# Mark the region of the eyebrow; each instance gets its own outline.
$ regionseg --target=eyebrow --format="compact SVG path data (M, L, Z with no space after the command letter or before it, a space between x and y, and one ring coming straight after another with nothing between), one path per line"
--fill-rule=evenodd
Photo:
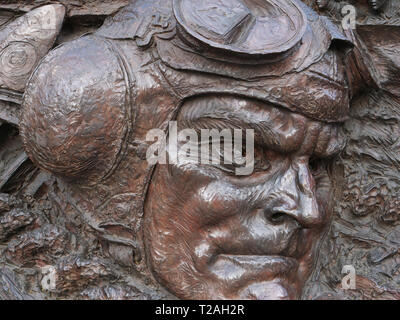
M329 129L321 130L322 143L317 140L316 145L317 157L329 157L341 151L344 147L337 141L338 136L337 125L324 123L311 120L306 117L267 103L254 99L230 95L231 96L201 96L193 97L185 101L177 117L179 131L188 128L193 129L199 133L203 129L215 129L221 131L226 128L231 130L238 129L244 130L249 129L253 129L255 134L255 144L259 146L270 148L278 152L285 153L293 153L300 149L307 136L307 130L309 122L316 122Z

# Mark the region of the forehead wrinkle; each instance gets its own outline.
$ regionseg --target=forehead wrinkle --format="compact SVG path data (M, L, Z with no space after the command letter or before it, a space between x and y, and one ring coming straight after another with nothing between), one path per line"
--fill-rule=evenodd
M302 116L259 101L246 98L234 97L217 98L203 97L197 97L184 103L177 118L179 128L192 128L196 130L205 129L254 129L255 133L256 143L279 149L283 152L295 152L303 142L307 118Z

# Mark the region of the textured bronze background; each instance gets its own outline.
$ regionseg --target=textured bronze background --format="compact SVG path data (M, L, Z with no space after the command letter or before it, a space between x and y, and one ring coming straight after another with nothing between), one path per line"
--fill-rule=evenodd
M400 174L400 70L400 2L395 0L212 0L191 1L176 0L94 1L0 1L0 299L226 299L400 299ZM177 120L179 128L255 128L257 165L252 176L238 178L229 173L229 169L210 166L146 165L147 131L157 127L167 132L170 120ZM342 8L349 4L356 7L357 28L353 30L342 30ZM345 264L356 267L356 290L343 290L341 284ZM56 275L54 287L43 284L50 271Z

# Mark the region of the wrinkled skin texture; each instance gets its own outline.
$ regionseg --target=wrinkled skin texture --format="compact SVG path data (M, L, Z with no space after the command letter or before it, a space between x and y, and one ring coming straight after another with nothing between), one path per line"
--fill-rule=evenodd
M320 160L335 155L343 146L337 126L309 120L303 116L255 101L238 98L229 99L225 101L240 107L231 110L228 118L233 119L229 124L218 118L218 108L215 112L214 119L202 122L201 113L193 123L186 118L190 113L184 104L178 120L195 128L213 128L221 126L239 125L256 129L255 169L252 175L243 177L233 176L228 168L198 165L159 165L153 177L145 209L145 242L150 266L156 278L178 297L188 299L294 299L300 296L304 283L312 270L319 242L330 219L332 187L327 170L327 161ZM245 112L252 117L239 119Z
M0 149L0 178L0 221L0 299L136 299L146 297L157 299L172 298L150 290L145 290L131 267L122 268L117 255L132 261L132 254L121 246L103 239L104 249L99 246L99 235L87 226L87 218L74 208L71 199L94 217L100 225L115 236L127 235L124 228L116 229L115 222L128 224L131 217L136 227L136 217L141 217L142 203L138 201L141 180L138 174L147 164L135 166L136 149L131 148L120 172L116 172L99 188L86 193L77 187L89 180L88 172L82 173L78 155L87 149L88 160L95 155L104 160L105 167L96 162L97 177L102 177L113 168L113 157L107 157L104 149L93 151L100 144L110 151L113 142L118 145L118 130L112 137L109 127L99 126L104 130L84 139L77 139L91 127L97 127L96 114L115 114L117 119L122 119L124 114L119 102L113 113L96 109L100 104L95 100L115 96L107 94L117 87L97 66L118 72L119 68L112 69L115 60L112 56L102 63L100 53L110 52L101 45L83 37L79 49L69 41L70 52L77 58L88 59L91 63L78 64L74 59L69 66L64 52L59 61L66 61L55 75L58 81L41 71L41 77L49 86L38 87L49 100L31 100L32 112L43 110L43 127L54 133L61 128L54 124L65 123L65 135L57 135L60 148L54 148L55 134L51 145L43 145L47 161L40 160L39 165L71 179L77 189L72 193L53 175L42 172L26 159L17 131L21 97L9 93L4 96L11 104L3 104L0 88L0 122L2 143ZM347 1L356 6L358 23L355 38L362 42L356 63L349 66L357 81L357 73L375 72L380 85L358 83L353 89L365 87L360 96L351 102L351 115L344 129L350 140L337 163L343 165L343 170L335 170L332 174L338 184L345 189L343 199L337 194L333 219L327 239L319 249L320 255L315 268L303 291L302 299L400 299L399 251L400 227L399 195L400 191L398 139L400 124L399 62L398 55L399 34L398 0L389 0L375 11L367 0ZM57 45L98 29L106 16L113 17L116 9L130 2L126 0L94 0L90 2L61 0L67 7L67 21L56 40ZM135 28L146 23L152 0L144 0L126 20L118 19L106 36L126 45L125 53L133 53L128 64L150 66L152 61L140 58L147 52L127 44L133 42L141 46L150 44L154 29L163 33L163 20L153 29ZM169 90L161 87L156 91L150 86L155 83L150 80L140 84L138 103L132 103L136 110L147 102L152 103L158 109L143 108L135 125L134 145L137 146L138 132L143 133L149 128L158 127L168 107L165 93ZM202 57L195 60L182 52L171 51L171 62L183 61L193 63L198 74L208 70L239 75L264 75L267 68L241 66L234 72L233 67ZM182 184L165 184L172 179L159 165L150 194L161 207L161 200L156 197L163 195L166 210L171 208L168 198L182 205L170 189L196 199L194 181L186 182L193 188L183 192ZM0 3L0 34L10 40L14 35L6 25L21 16L21 10L29 10L55 1L10 0ZM318 100L313 106L332 108L332 104L316 97L326 91L316 82L305 79L300 85L296 82L291 90L285 91L280 97L287 97L291 91L308 107L311 101ZM70 118L50 117L48 111L64 115L71 105L71 96L63 95L63 100L55 99L54 83L57 87L78 94L82 84L88 84L82 95L84 103L77 105ZM50 294L41 287L42 274L40 268L44 263L56 267L58 279L56 289ZM244 85L229 78L226 82L212 81L221 91L238 94L253 92L254 81ZM341 271L344 265L354 265L357 275L357 290L342 290L341 282L344 275ZM321 0L327 4L320 13L341 19L340 2ZM82 76L99 75L104 90L96 96L89 82L83 81ZM176 86L183 91L192 88L210 89L196 81L190 81L185 75ZM182 213L170 213L176 225L160 220L161 231L181 227ZM161 281L168 276L172 280L168 287L177 291L176 279L167 267L153 263L152 270L166 269L166 276L154 275ZM224 188L230 183L229 168L214 168L224 169L219 180L213 179L214 186ZM168 216L165 210L154 208L153 216L149 216L148 230L157 222L155 215ZM192 169L198 176L206 171L201 168L170 168L172 173ZM191 236L182 241L193 238L205 229L196 221ZM211 278L204 267L192 283L204 276L211 288ZM152 79L156 75L144 69L136 79ZM222 197L226 202L213 202L213 208L234 199L227 191ZM30 122L30 138L38 134L34 122ZM316 41L317 45L307 56L314 55L324 41ZM274 70L288 70L287 63L280 63L280 68L273 64ZM258 88L274 89L280 85L259 84ZM81 124L73 134L69 120ZM170 240L171 254L181 245ZM30 91L24 93L34 99L43 97ZM303 0L316 9L317 0ZM51 100L44 110L38 102ZM68 148L68 141L77 142L76 148ZM46 60L50 71L55 70L54 64ZM148 247L159 245L157 237ZM277 294L285 292L276 284ZM268 165L264 160L257 170ZM57 190L58 200L51 203ZM194 213L191 206L185 216ZM325 28L317 27L319 36ZM362 50L366 46L372 57ZM196 202L186 198L187 205ZM107 252L115 253L112 257L106 257ZM173 74L167 80L174 80L177 76ZM160 180L165 188L157 187ZM248 212L241 208L243 217ZM10 74L19 77L13 69ZM31 41L35 36L27 33ZM246 282L238 280L244 288ZM286 79L281 78L279 83L285 83ZM58 156L58 163L51 162ZM136 6L141 0L133 0ZM233 58L227 54L223 58ZM17 85L25 86L23 81Z
M351 44L334 26L297 2L271 1L266 9L273 9L272 2L294 19L282 23L288 39L279 34L266 50L258 50L266 44L254 40L269 28L274 11L259 12L252 1L246 2L258 19L257 33L226 21L218 26L224 36L225 24L232 29L232 39L201 40L191 24L181 23L172 12L172 1L137 1L94 34L85 36L57 48L47 55L31 77L22 106L21 133L26 151L35 164L57 176L54 186L54 197L65 216L81 215L89 232L93 232L101 243L101 252L126 268L133 268L148 280L182 299L299 299L305 282L312 272L320 242L331 215L331 182L327 171L329 162L343 147L338 125L347 118L349 95L342 50ZM251 176L235 177L230 166L177 165L152 167L146 160L146 149L150 144L145 134L156 127L166 134L171 120L177 120L180 128L254 129L257 148L255 170ZM236 15L234 1L223 0L234 7L221 5L223 16ZM202 19L193 21L198 30L214 26L206 24ZM246 49L230 41L248 39ZM210 0L205 2L210 13L216 4ZM187 48L190 37L198 42ZM251 56L255 51L262 59ZM186 24L186 35L180 33ZM188 11L192 3L185 1Z

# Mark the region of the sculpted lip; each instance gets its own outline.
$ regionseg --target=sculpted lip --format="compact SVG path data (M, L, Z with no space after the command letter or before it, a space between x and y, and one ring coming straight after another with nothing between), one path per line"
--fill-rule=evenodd
M226 281L263 279L264 280L271 280L280 276L285 277L296 271L299 265L298 261L293 258L281 256L242 255L238 255L220 254L210 268L212 274L213 274L218 278Z

